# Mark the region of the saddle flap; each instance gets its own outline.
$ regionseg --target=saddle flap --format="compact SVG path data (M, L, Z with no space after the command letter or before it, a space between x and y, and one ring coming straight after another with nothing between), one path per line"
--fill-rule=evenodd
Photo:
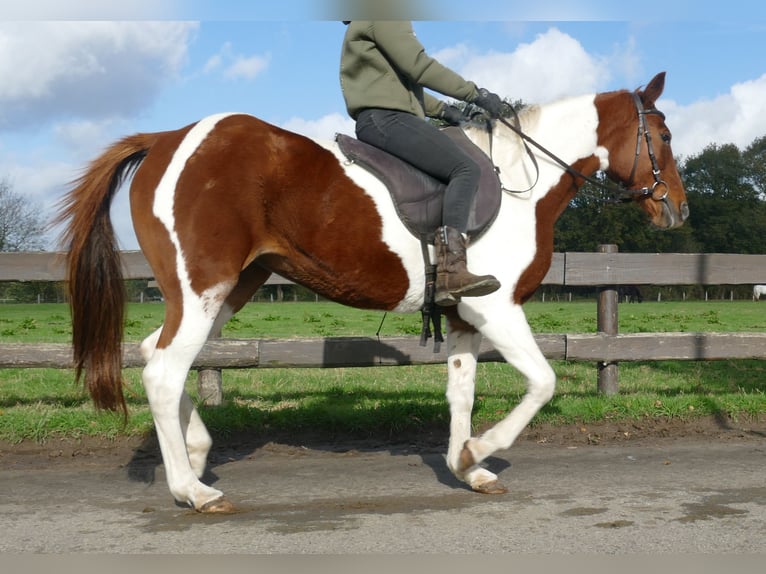
M351 161L368 170L385 184L390 193L398 215L410 232L417 237L433 242L434 231L441 225L445 184L393 155L345 134L336 134L336 141L343 154ZM501 185L495 169L488 157L456 126L442 130L455 142L481 167L481 180L469 215L467 235L472 239L478 237L493 221L499 208L501 196Z

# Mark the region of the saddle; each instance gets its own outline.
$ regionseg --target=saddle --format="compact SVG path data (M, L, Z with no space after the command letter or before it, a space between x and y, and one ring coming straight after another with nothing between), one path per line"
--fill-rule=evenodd
M436 229L442 225L442 212L445 184L402 160L380 149L343 134L336 134L336 141L341 151L350 161L368 170L385 184L391 195L396 211L407 229L421 241L426 277L425 299L421 311L423 320L420 345L425 346L428 339L434 336L434 352L439 352L443 337L441 331L441 309L434 303L436 266L431 264L427 247L429 243L433 244ZM501 199L501 184L497 173L489 158L457 127L447 127L442 131L459 145L480 167L481 173L479 186L469 213L467 234L470 239L476 239L489 227L496 217Z
M419 170L410 164L382 150L344 134L336 134L335 140L343 154L352 162L366 169L382 181L388 189L398 215L408 230L415 236L430 243L434 241L435 230L442 225L442 207L446 184ZM481 168L481 180L469 214L467 234L473 241L486 230L496 217L501 199L501 183L493 165L488 157L457 127L447 127L442 131L459 145Z

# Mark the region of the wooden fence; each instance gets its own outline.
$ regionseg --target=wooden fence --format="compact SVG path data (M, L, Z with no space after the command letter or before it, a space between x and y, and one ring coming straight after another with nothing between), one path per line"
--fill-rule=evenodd
M708 254L646 254L618 253L615 246L602 246L597 253L570 252L554 254L552 265L542 284L598 287L598 332L594 334L541 334L536 337L545 356L551 359L596 362L599 370L598 389L610 395L618 391L618 363L626 361L745 359L766 359L766 333L655 333L619 334L617 289L621 285L729 285L766 283L766 255ZM345 338L281 339L210 339L193 366L203 373L228 368L309 367L350 367L440 363L446 360L444 350L436 354L431 346L421 348L416 337L396 337L380 338L351 337ZM59 281L64 279L61 254L52 253L0 253L0 281ZM65 368L71 365L71 347L66 344L6 344L0 344L0 367L42 367ZM148 279L154 276L140 251L122 252L126 279ZM125 343L124 348L124 365L129 368L143 365L137 344ZM209 378L200 394L216 403L220 397L220 383L210 383ZM485 343L480 352L479 361L502 361L500 355ZM290 284L284 279L273 275L267 284Z

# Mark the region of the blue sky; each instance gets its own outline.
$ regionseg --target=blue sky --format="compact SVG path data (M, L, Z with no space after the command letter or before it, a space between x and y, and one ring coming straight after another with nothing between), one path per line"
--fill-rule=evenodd
M337 131L352 132L338 83L338 59L344 27L339 21L347 9L365 12L368 2L305 0L230 2L136 0L126 7L92 0L0 0L0 177L48 211L88 160L114 139L135 132L174 129L219 111L246 111L278 125L316 137L330 137ZM600 1L517 2L484 0L473 14L471 2L425 0L378 1L373 8L416 19L414 29L428 52L467 78L506 97L535 103L583 93L639 87L660 71L667 71L666 91L660 105L674 134L675 154L689 157L711 143L734 143L743 148L766 132L766 12L762 2L650 1L635 4ZM114 217L124 248L137 248L126 213L127 192L119 194Z

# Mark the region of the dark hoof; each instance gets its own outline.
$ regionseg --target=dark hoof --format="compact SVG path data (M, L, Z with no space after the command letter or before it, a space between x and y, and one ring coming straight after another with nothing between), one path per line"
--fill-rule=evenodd
M473 488L474 491L483 494L503 494L507 493L508 489L502 483L496 480L490 482L479 485Z
M237 510L234 506L227 498L222 496L203 505L201 508L197 509L199 513L232 513Z

